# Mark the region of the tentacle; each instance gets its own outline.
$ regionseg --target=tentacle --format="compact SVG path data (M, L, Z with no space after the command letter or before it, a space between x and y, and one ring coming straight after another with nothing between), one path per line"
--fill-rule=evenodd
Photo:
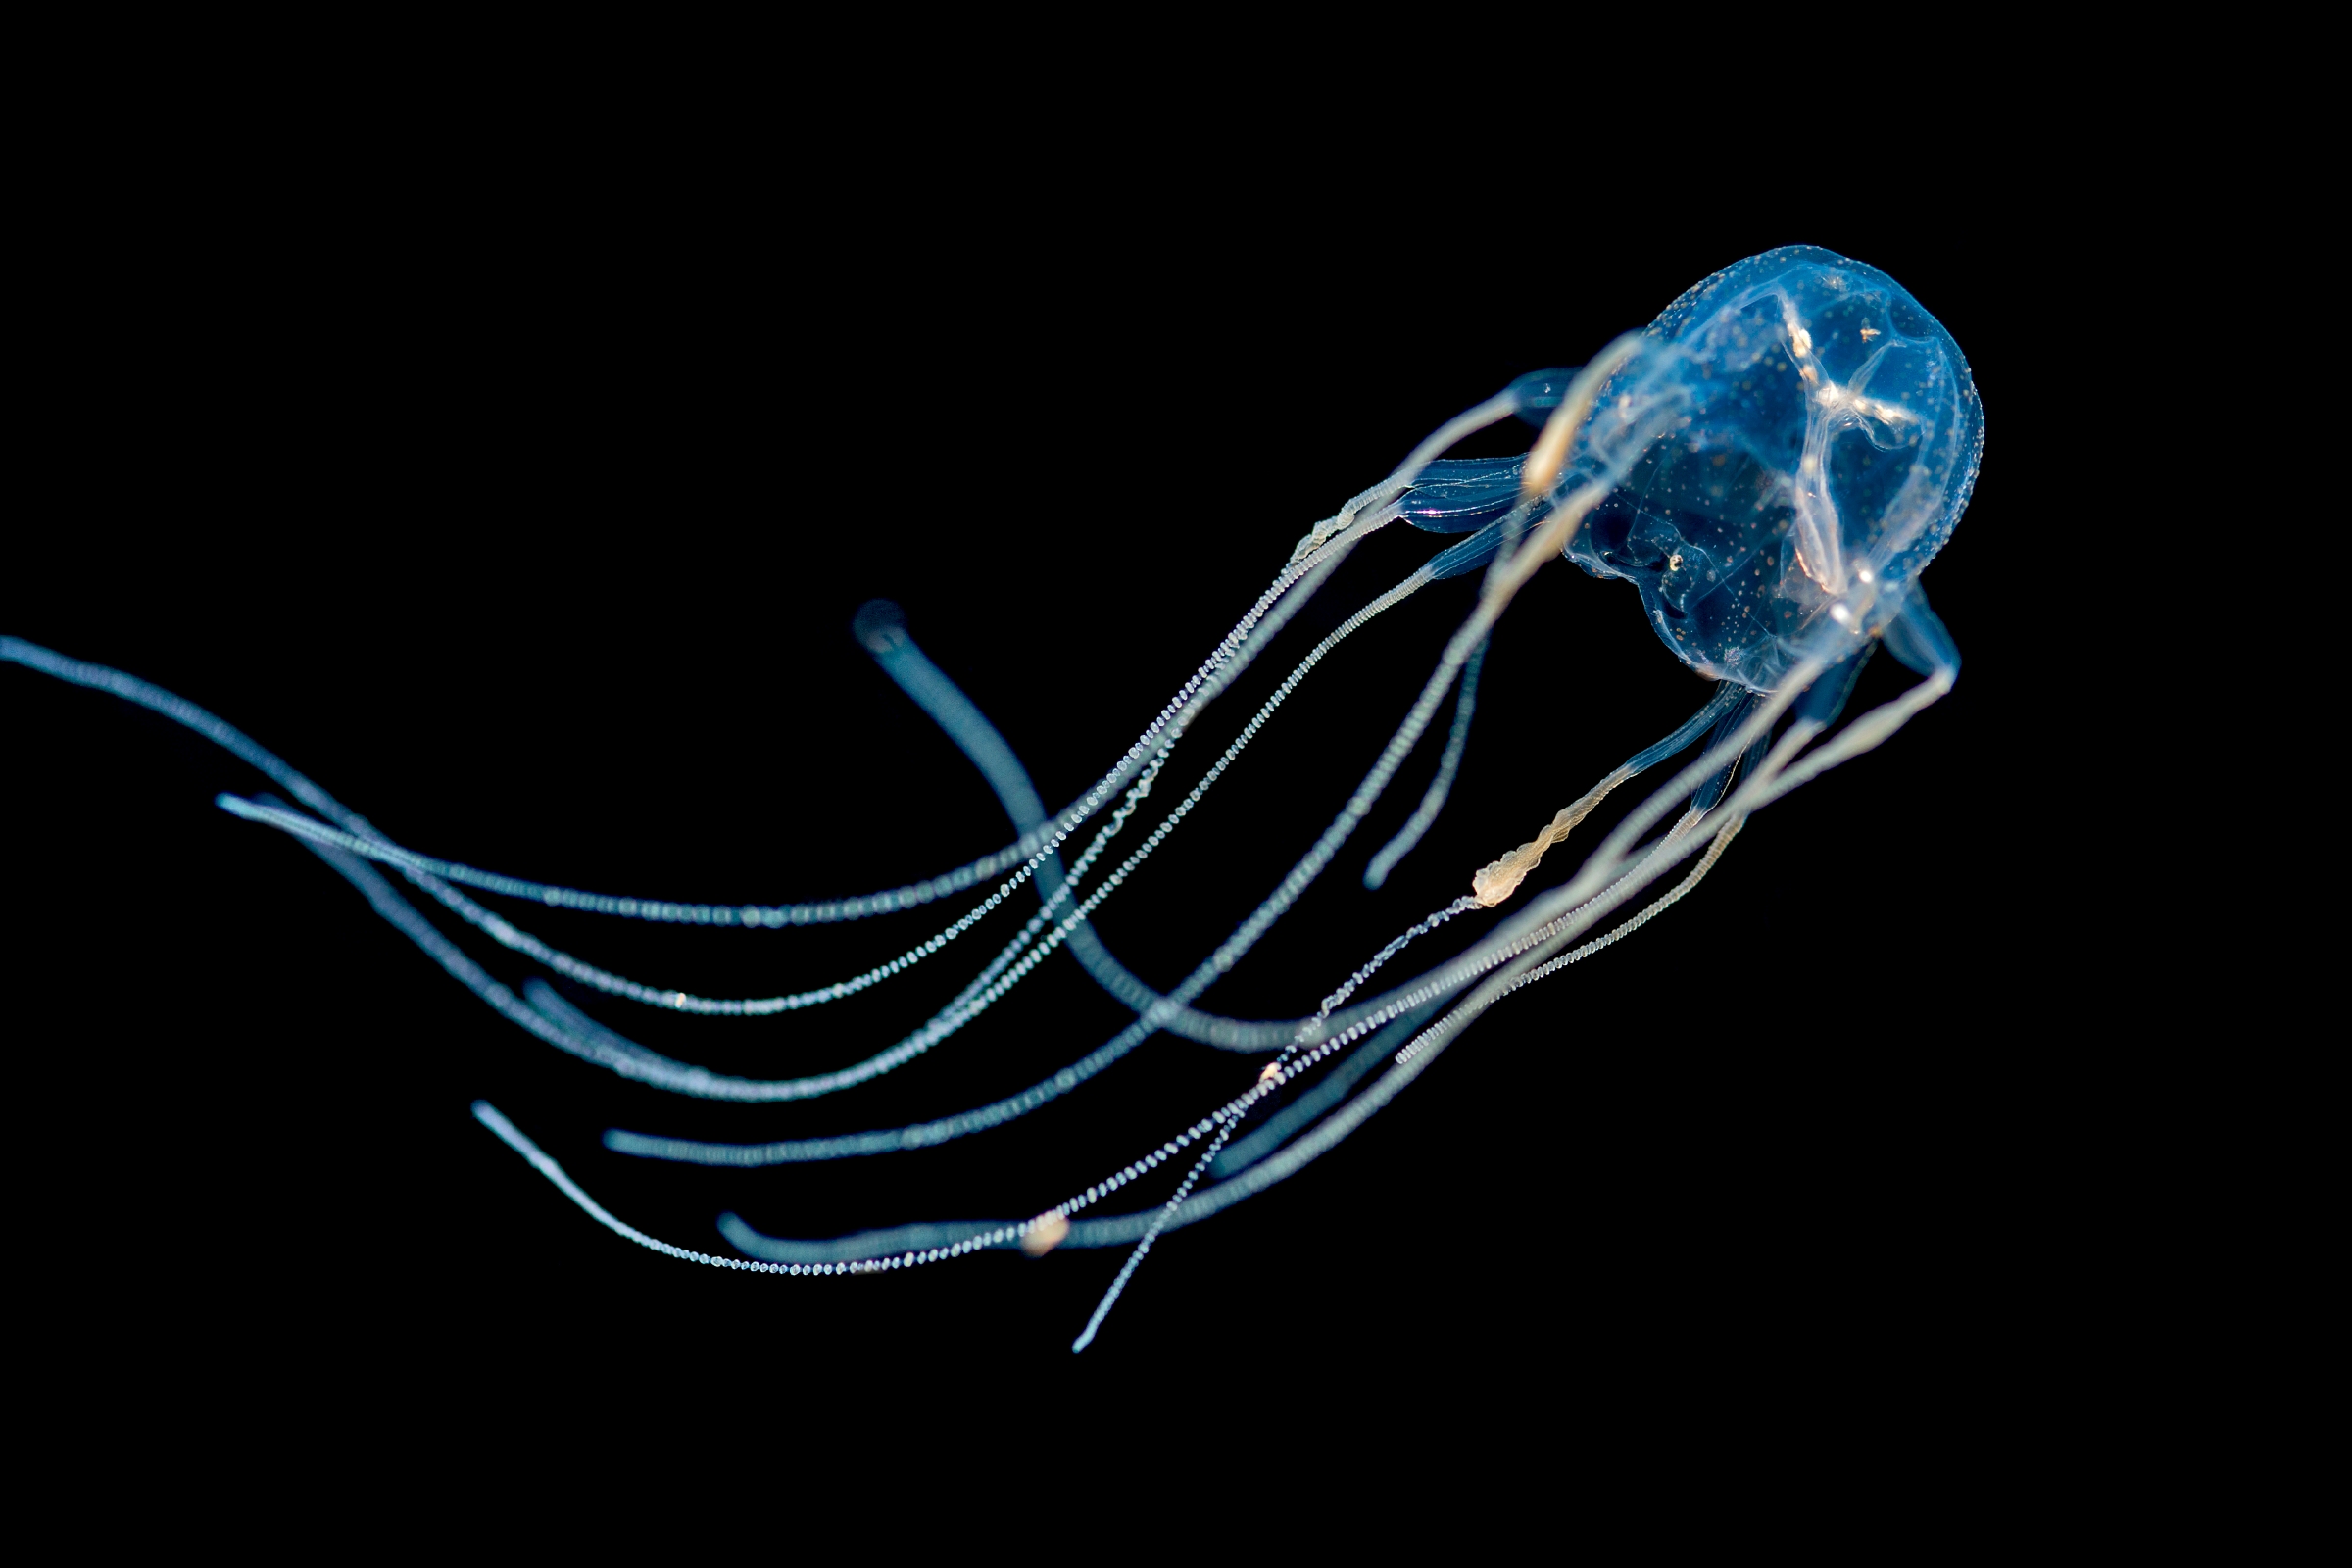
M232 814L328 845L406 872L421 873L454 884L561 908L657 923L777 928L854 920L915 907L955 892L965 891L1005 870L1020 866L1038 848L1035 840L1025 840L932 879L855 899L776 906L716 906L602 895L508 876L419 854L369 828L341 830L286 810L273 814L254 811L238 797L222 793L215 803ZM1075 806L1063 815L1081 821L1090 813Z
M851 979L806 992L764 998L715 999L676 990L651 987L595 966L552 947L478 905L445 880L416 868L404 868L411 881L505 947L527 956L569 978L603 992L665 1009L709 1016L768 1016L852 996L910 968L965 933L1049 862L1059 864L1051 851L1042 854L949 927L903 955ZM283 808L280 803L248 801L223 794L215 803L234 815L282 829L316 847L325 846L357 858L381 842L357 834L345 833ZM1149 791L1164 757L1155 759L1078 861L1075 874L1083 875ZM1236 1020L1201 1019L1201 1024L1243 1049L1271 1049L1289 1035L1290 1023L1250 1024ZM1047 897L1043 916L1065 900L1071 884L1066 879ZM1016 947L1044 928L1041 917L1015 943ZM981 981L1002 970L1003 958Z
M1435 709L1474 652L1483 647L1490 632L1520 587L1565 547L1586 515L1606 496L1616 477L1614 470L1584 484L1572 495L1553 504L1548 488L1559 467L1557 452L1544 464L1529 459L1521 503L1496 524L1498 552L1484 583L1478 604L1468 621L1457 631L1389 747L1325 838L1334 851L1376 801L1434 715ZM1597 387L1632 356L1641 340L1632 334L1617 341L1577 375L1546 423L1539 449L1556 446L1560 452L1589 418ZM1538 505L1550 507L1532 539L1517 546L1521 524L1533 519ZM1620 463L1630 463L1639 450L1630 444Z
M920 1029L878 1054L835 1072L768 1081L721 1074L660 1054L587 1018L574 1007L548 1008L551 990L529 1006L485 972L426 920L368 863L334 847L316 843L308 846L361 891L377 912L496 1011L552 1046L616 1074L674 1094L750 1103L766 1103L814 1098L851 1088L901 1067L957 1031L1010 990L1053 947L1027 941L1044 917L1040 916L1001 952L987 970ZM1072 1079L1069 1088L1133 1047L1130 1040L1115 1051L1097 1053ZM982 1114L966 1131L1006 1118Z
M1219 1155L1210 1172L1223 1180L1251 1165L1338 1104L1360 1080L1397 1045L1383 1032L1360 1047L1245 1137L1238 1138ZM1398 1027L1410 1027L1427 1019L1436 1003L1414 1009L1396 1023Z
M1314 1037L1329 1014L1365 979L1411 941L1459 914L1478 906L1473 900L1461 899L1420 922L1385 946L1333 994L1325 998L1315 1017L1300 1025L1298 1039L1263 1070L1250 1096L1237 1103L1181 1179L1173 1195L1162 1204L1070 1347L1074 1354L1088 1348L1160 1235L1177 1214L1200 1177L1208 1171L1259 1095L1273 1092L1284 1083L1284 1069ZM1057 1214L1058 1227L1046 1246L1056 1245L1067 1236L1067 1218Z
M1248 1108L1246 1102L1240 1110L1223 1118L1209 1142L1189 1167L1172 1196L1160 1206L1071 1345L1072 1353L1081 1353L1088 1348L1154 1244L1240 1123ZM1069 1227L1065 1211L1053 1211L1053 1246L1066 1239Z
M1617 787L1654 764L1687 749L1704 732L1738 710L1749 696L1744 689L1724 681L1702 708L1673 733L1640 752L1602 778L1593 788L1556 813L1552 821L1534 838L1473 873L1474 896L1490 908L1506 901L1536 866L1548 847L1561 842Z
M628 1241L671 1258L714 1267L768 1274L800 1274L801 1268L706 1254L665 1243L626 1224L602 1207L550 1156L486 1101L474 1101L471 1114L595 1221Z
M1026 1222L952 1222L864 1233L828 1242L800 1242L764 1236L731 1214L720 1216L721 1231L731 1243L763 1261L773 1258L769 1271L796 1274L869 1272L925 1265L994 1248L1016 1246L1041 1230L1055 1233L1058 1246L1092 1247L1132 1244L1148 1232L1160 1211L1089 1220L1069 1218L1157 1167L1262 1100L1272 1089L1262 1081L1138 1159ZM1361 1111L1335 1133L1333 1120L1277 1156L1179 1203L1167 1226L1192 1224L1275 1185L1344 1139L1370 1111ZM728 1262L657 1242L612 1218L525 1138L483 1102L476 1102L475 1115L599 1221L630 1240L688 1261ZM1410 1017L1392 1023L1376 1041L1383 1050L1416 1024ZM1335 1037L1307 1054L1315 1059L1335 1052L1346 1043Z
M1644 852L1631 871L1620 875L1633 842L1670 808L1681 792L1697 786L1768 736L1773 725L1825 672L1821 660L1802 660L1778 692L1758 704L1731 737L1715 745L1636 808L1567 885L1545 896L1491 939L1488 952L1514 947L1521 955L1497 969L1432 1030L1450 1031L1483 1009L1504 987L1698 848L1700 840L1688 832L1691 817ZM1736 823L1837 765L1880 744L1951 687L1951 665L1946 663L1901 698L1881 706L1846 725L1833 740L1792 766L1792 760L1822 729L1820 721L1800 713L1752 772L1717 808L1722 818Z
M1718 831L1696 866L1674 889L1645 906L1638 915L1602 935L1538 966L1518 978L1508 990L1515 991L1568 967L1634 933L1685 897L1707 874L1742 826L1744 818L1727 823Z
M532 1005L524 1006L447 940L364 860L335 846L306 839L305 844L359 889L376 911L495 1010L558 1049L631 1079L674 1093L745 1102L769 1102L817 1097L853 1087L896 1069L949 1037L1007 993L1056 946L1067 927L1033 947L1032 940L1046 923L1041 911L953 1002L920 1029L873 1056L835 1072L783 1080L761 1080L723 1075L660 1054L595 1021L538 982L526 988ZM982 1108L925 1137L917 1130L892 1147L913 1147L996 1123L1044 1102L1049 1095ZM1056 1077L1056 1094L1106 1066L1151 1031L1145 1031L1100 1052ZM431 892L463 898L445 887ZM1295 1025L1265 1026L1291 1032Z
M1461 679L1453 725L1435 776L1416 810L1399 831L1374 857L1363 874L1363 885L1369 890L1378 890L1397 863L1415 847L1442 810L1462 759L1475 707L1477 684L1488 643L1483 641L1466 662Z
M1029 832L1043 819L1043 805L1016 754L965 693L920 652L896 606L878 600L861 609L854 624L857 635L897 682L973 761L1004 807L1017 831ZM1260 709L1194 795L1169 822L1171 826L1243 750L1324 657L1356 630L1436 578L1427 565L1366 605L1317 644ZM1296 1022L1232 1019L1187 1007L1166 1010L1164 1027L1174 1034L1230 1049L1260 1050L1279 1046L1296 1031ZM1086 920L1069 923L1065 941L1074 957L1100 985L1140 1013L1164 1000L1117 960ZM1056 857L1048 855L1036 873L1049 913L1058 901L1064 883ZM1181 736L1171 732L1153 766L1164 761ZM1084 859L1072 875L1083 875Z
M1145 1156L1066 1201L1026 1222L944 1222L935 1228L956 1239L891 1259L889 1245L911 1227L840 1238L829 1242L802 1242L762 1235L732 1214L720 1217L725 1239L756 1258L773 1258L786 1268L846 1270L868 1258L868 1266L916 1266L992 1248L1013 1247L1051 1222L1061 1233L1056 1247L1089 1248L1135 1245L1157 1223L1163 1231L1198 1223L1287 1179L1341 1143L1419 1072L1394 1067L1376 1088L1377 1102L1368 1093L1279 1153L1182 1200L1161 1223L1165 1207L1090 1219L1071 1217L1154 1168L1230 1118L1245 1113L1270 1091L1262 1082ZM1385 1055L1419 1025L1417 1014L1394 1021L1371 1043ZM1318 1059L1343 1048L1337 1037L1306 1054Z
M365 821L314 782L230 724L197 705L139 678L104 665L78 661L13 636L0 636L0 662L13 662L70 684L106 692L165 716L198 733L264 774L311 809L346 825Z
M730 1245L749 1257L772 1263L801 1264L847 1263L948 1248L990 1233L1004 1231L1012 1223L1003 1220L925 1222L873 1230L826 1240L800 1240L763 1235L732 1211L718 1215L717 1228ZM1017 1239L994 1243L999 1248L1018 1248Z
M1541 905L1544 919L1592 896L1625 862L1643 835L1711 776L1739 757L1758 736L1767 734L1826 666L1817 659L1801 660L1776 691L1749 708L1734 734L1714 743L1633 808L1587 860L1571 883L1551 894ZM1534 908L1519 918L1528 922L1538 917Z
M1894 701L1877 707L1846 725L1837 737L1776 778L1756 782L1734 796L1732 807L1750 812L1783 797L1845 761L1884 743L1926 707L1938 700L1951 689L1951 678L1940 670Z
M1154 1031L1143 1017L1087 1056L1016 1095L934 1121L842 1136L745 1144L663 1138L615 1129L606 1132L605 1147L637 1157L712 1166L747 1168L865 1156L930 1147L1005 1124L1066 1094L1121 1057ZM1306 1051L1295 1073L1402 1019L1409 1019L1477 977L1476 967L1443 969L1331 1019L1327 1036Z
M1496 971L1396 1054L1396 1070L1408 1069L1423 1055L1433 1056L1502 997L1628 935L1677 901L1700 881L1744 823L1754 801L1763 798L1784 766L1819 727L1800 717L1759 762L1749 784L1723 806L1724 828L1712 837L1699 865L1673 891L1598 940L1584 946L1555 960L1549 956L1691 853L1701 839L1693 831L1708 811L1697 803L1625 874L1589 901L1546 923L1546 939ZM1749 743L1740 757L1750 757L1763 746L1770 727L1749 724L1739 731ZM1702 798L1720 787L1712 779L1702 789ZM1710 748L1709 757L1726 748ZM1788 691L1783 703L1797 695Z
M536 960L561 975L604 993L659 1008L704 1016L765 1017L846 999L907 971L959 938L1002 905L1027 878L1025 870L994 891L956 921L913 948L850 979L801 992L767 997L732 999L711 998L676 989L651 987L596 966L552 947L482 906L446 881L422 872L410 872L410 880L501 945Z
M577 910L658 922L768 928L858 919L920 906L946 894L965 890L1056 845L1146 766L1161 730L1190 721L1241 673L1355 544L1395 516L1393 510L1352 528L1336 528L1327 544L1298 554L1101 783L1056 817L1052 834L1022 841L932 879L855 898L770 906L698 904L605 895L494 873L417 854L399 845L268 750L200 706L118 669L81 662L13 636L0 636L0 662L13 662L67 682L112 693L187 726L248 762L343 831L272 822L356 855L469 887ZM1409 485L1409 477L1392 483L1391 493Z
M1035 832L1046 820L1046 808L1017 755L983 712L918 647L906 626L903 611L890 601L874 600L860 607L852 620L853 635L900 689L927 714L976 767L997 797L1017 832Z
M1717 831L1698 864L1674 889L1645 906L1638 915L1597 938L1524 974L1509 988L1513 991L1572 965L1634 933L1694 889L1716 862L1746 820L1743 816L1728 821ZM1697 828L1743 768L1752 773L1767 764L1768 733L1757 737L1735 761L1700 787L1685 816L1669 831L1669 843ZM1737 708L1720 722L1725 729L1737 723Z
M934 1245L865 1261L765 1262L702 1253L662 1241L626 1224L602 1207L550 1156L486 1101L473 1102L472 1115L592 1218L624 1239L670 1257L710 1266L772 1274L829 1276L883 1272L939 1262L1023 1240L1042 1231L1061 1241L1071 1229L1066 1216L1094 1204L1205 1136L1260 1092L1255 1090L1188 1128L1141 1159L1028 1221L1004 1224L973 1234L964 1226L935 1228L944 1232L966 1232L951 1242L934 1239ZM908 1232L902 1228L892 1239L905 1239Z

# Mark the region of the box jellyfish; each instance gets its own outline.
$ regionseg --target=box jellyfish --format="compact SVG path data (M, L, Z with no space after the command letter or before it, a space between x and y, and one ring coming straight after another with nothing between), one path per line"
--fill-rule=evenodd
M1758 810L1887 739L1953 685L1959 661L1919 581L1964 512L1983 452L1983 415L1959 346L1902 287L1871 266L1798 246L1751 257L1704 280L1579 369L1535 371L1469 409L1270 561L1272 581L1078 800L1051 811L1006 738L927 656L894 606L868 604L851 628L865 653L960 751L1001 806L1012 836L1004 849L906 886L800 902L719 905L572 888L481 869L395 842L330 792L218 716L131 675L8 637L0 659L135 703L191 727L266 776L270 791L219 796L223 811L297 838L459 987L554 1050L660 1092L749 1106L840 1096L921 1065L1060 951L1134 1016L1107 1041L1072 1041L1066 1065L1016 1093L920 1123L878 1128L845 1108L838 1133L780 1141L710 1142L638 1127L606 1131L615 1155L738 1170L888 1155L987 1135L1086 1087L1157 1033L1247 1057L1222 1102L1170 1106L1158 1138L1113 1168L1075 1170L1011 1219L926 1219L829 1240L769 1235L727 1213L716 1220L727 1250L697 1250L612 1213L496 1106L476 1102L474 1117L588 1216L622 1239L687 1263L806 1281L943 1266L985 1250L1125 1248L1125 1260L1071 1347L1091 1344L1160 1237L1265 1193L1349 1138L1492 1007L1637 932L1693 892ZM1592 578L1630 582L1651 637L1713 688L1694 713L1658 715L1661 737L1594 779L1525 779L1524 820L1494 824L1494 858L1461 869L1460 895L1400 931L1289 1018L1246 1019L1211 1011L1209 992L1342 855L1416 749L1445 730L1433 779L1402 822L1368 854L1360 881L1380 888L1438 819L1468 755L1489 637L1531 578L1563 557ZM1263 866L1257 905L1167 991L1149 986L1108 948L1091 921L1186 823L1334 648L1432 582L1476 575L1477 598L1355 788L1290 864ZM534 905L639 922L790 932L810 925L893 918L915 928L888 960L800 992L703 996L557 948L526 928ZM926 988L939 1005L915 1030L819 1074L765 1079L715 1071L631 1039L629 1007L719 1020L847 1006L877 987ZM1367 538L1399 522L1451 540L1314 644L1212 759L1185 741ZM1531 887L1544 860L1611 792L1675 764L1556 885ZM1882 645L1921 678L1898 698L1839 723L1860 669ZM1494 460L1448 456L1469 435L1516 419L1534 431L1524 453ZM485 941L542 971L515 991L467 955Z

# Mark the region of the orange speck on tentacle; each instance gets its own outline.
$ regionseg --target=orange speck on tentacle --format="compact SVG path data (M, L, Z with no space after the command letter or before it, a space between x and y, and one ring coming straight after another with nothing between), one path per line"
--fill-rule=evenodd
M1031 1257L1042 1257L1066 1239L1070 1228L1067 1218L1057 1209L1037 1218L1022 1237L1020 1244L1022 1250Z

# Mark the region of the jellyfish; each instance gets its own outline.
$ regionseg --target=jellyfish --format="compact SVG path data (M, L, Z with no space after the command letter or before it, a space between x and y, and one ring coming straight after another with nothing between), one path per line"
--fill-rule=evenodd
M716 1142L647 1127L608 1128L603 1146L618 1157L743 1171L900 1154L991 1134L1087 1088L1155 1035L1241 1056L1231 1093L1212 1103L1171 1106L1156 1138L1106 1169L1078 1169L1009 1217L929 1218L824 1240L767 1234L730 1212L715 1221L726 1250L653 1234L606 1206L502 1108L477 1101L474 1119L589 1218L618 1238L681 1262L804 1282L947 1266L984 1251L1124 1249L1119 1270L1070 1344L1086 1350L1161 1239L1269 1192L1350 1138L1492 1009L1637 933L1693 894L1757 811L1888 739L1953 686L1960 661L1919 581L1964 512L1983 453L1983 412L1959 346L1898 283L1870 266L1811 247L1783 247L1725 268L1578 368L1533 371L1466 410L1288 547L1267 586L1078 799L1051 810L1010 743L924 652L895 606L867 604L851 632L878 667L956 746L1002 808L1011 838L1002 849L904 886L799 902L726 905L582 889L485 869L401 843L228 721L134 676L15 638L0 639L0 660L134 703L187 726L262 773L271 789L217 797L223 812L301 842L457 986L551 1049L659 1093L746 1106L836 1098L924 1064L1061 951L1133 1020L1016 1092L915 1124L876 1127L851 1113L827 1136ZM1434 777L1357 873L1365 890L1382 888L1438 820L1469 757L1490 636L1534 575L1563 558L1592 579L1629 581L1653 637L1712 689L1693 713L1660 715L1661 738L1590 780L1525 779L1525 819L1494 824L1494 857L1463 870L1460 895L1401 928L1291 1018L1246 1019L1213 1011L1211 991L1347 853L1420 747L1440 747ZM1476 598L1351 793L1288 864L1264 867L1257 903L1171 987L1155 989L1113 954L1093 923L1220 786L1337 647L1433 583L1475 576ZM889 919L915 929L888 958L816 987L758 996L700 995L561 948L529 929L534 906L642 923L769 930ZM841 1066L786 1078L719 1072L630 1038L630 1007L717 1021L842 1007L884 985L943 998L920 1026ZM1315 642L1212 759L1189 742L1364 541L1399 523L1451 541ZM1560 882L1537 886L1544 861L1620 786L1673 765ZM1858 674L1882 644L1920 680L1897 699L1845 719ZM1507 459L1450 456L1467 437L1519 419L1535 434ZM469 955L467 943L500 947L540 975L514 989ZM1401 956L1452 950L1409 975Z

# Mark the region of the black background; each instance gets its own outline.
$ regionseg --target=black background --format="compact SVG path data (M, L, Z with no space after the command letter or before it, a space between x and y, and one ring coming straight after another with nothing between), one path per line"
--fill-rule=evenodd
M287 162L223 172L160 156L139 177L86 193L46 236L37 386L0 599L0 629L155 681L222 714L405 843L447 858L595 890L764 903L877 890L965 861L1009 836L980 779L848 636L854 609L880 595L1010 740L1054 807L1107 767L1279 568L1293 541L1452 415L1530 368L1576 364L1713 270L1777 243L1817 243L1883 267L1936 314L1968 353L1988 416L1987 459L1968 518L1924 581L1965 658L1958 689L1887 745L1756 818L1700 893L1631 941L1502 1004L1361 1134L1273 1193L1162 1243L1087 1356L1066 1350L1122 1253L995 1254L877 1280L746 1278L663 1260L598 1229L466 1115L487 1097L625 1220L682 1246L722 1251L715 1214L805 1237L925 1218L1020 1217L1122 1162L1247 1083L1256 1063L1165 1036L1026 1121L925 1153L740 1174L643 1164L601 1149L607 1126L741 1140L897 1125L1001 1096L1094 1049L1127 1016L1063 957L922 1061L865 1089L791 1107L676 1101L556 1054L457 988L297 844L210 806L264 782L196 736L112 699L5 667L12 1049L36 1064L19 1202L60 1255L88 1261L132 1343L305 1389L396 1367L466 1383L536 1369L702 1408L827 1376L886 1396L1100 1386L1250 1367L1298 1386L1483 1388L1548 1402L1603 1381L1723 1408L1761 1389L1876 1401L1979 1399L2063 1280L2082 1058L2051 1064L2072 1005L2044 983L2056 934L2014 901L2049 713L2080 691L2049 668L2049 610L2014 566L2038 531L2067 392L2036 379L2065 309L2034 192L1994 181L1967 217L1913 195L1793 205L1685 186L1598 221L1527 201L1520 177L1436 198L1411 181L1341 198L1299 170L1248 193L1169 167L1119 180L1003 181L974 166L900 193L617 165L591 175L501 164L462 180ZM1444 819L1379 895L1357 880L1435 766L1430 740L1330 873L1202 1005L1241 1016L1291 1016L1707 694L1643 626L1632 592L1554 564L1496 633L1465 768ZM1171 985L1274 886L1376 756L1473 592L1464 581L1424 591L1331 658L1097 927L1146 980ZM525 909L526 928L625 974L719 995L800 988L857 972L946 923L940 906L823 930L681 931ZM854 1061L923 1019L1010 927L1000 915L972 941L865 997L777 1021L688 1021L586 1000L623 1032L713 1068L781 1076ZM1177 755L1170 805L1303 650L1440 543L1397 526L1369 543ZM528 968L467 932L466 950L513 985ZM1412 973L1481 927L1466 920L1407 959ZM1912 678L1877 661L1856 710Z

